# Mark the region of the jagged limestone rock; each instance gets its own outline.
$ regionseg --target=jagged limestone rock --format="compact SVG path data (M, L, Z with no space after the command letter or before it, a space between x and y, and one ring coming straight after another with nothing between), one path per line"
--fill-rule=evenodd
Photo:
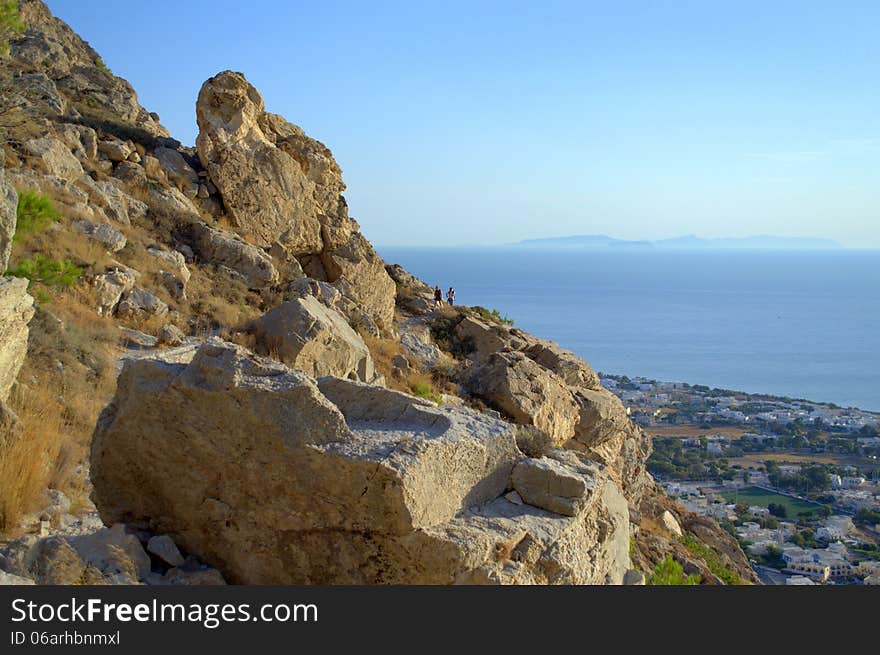
M126 267L118 266L108 272L95 276L93 283L98 313L104 315L109 315L114 312L123 295L133 289L137 279L137 272Z
M523 503L517 506L504 498L513 468L523 457L516 447L514 426L464 408L447 408L398 392L332 377L318 380L214 338L202 345L189 363L172 364L158 359L128 360L119 379L116 397L101 415L92 443L91 462L95 502L105 521L127 520L150 525L155 532L174 534L178 543L220 570L228 581L252 583L620 583L629 564L627 504L614 484L594 469L561 463L563 477L585 476L584 486L593 489L573 517L562 515Z
M492 354L485 363L472 369L469 374L468 387L473 394L483 399L518 423L534 426L549 435L555 445L560 445L572 438L578 417L577 407L568 388L560 378L518 351Z
M9 63L24 72L41 71L53 85L58 98L51 100L54 113L63 106L76 108L83 121L96 120L108 115L113 116L115 122L137 128L149 136L167 136L168 132L138 103L137 96L129 83L106 70L99 55L64 22L53 16L44 3L39 0L19 0L19 13L26 26L25 33L10 40L11 51ZM22 93L16 85L15 92Z
M82 220L73 224L74 229L91 239L101 244L111 252L117 252L125 247L127 240L124 234L107 223L97 223L86 220Z
M395 286L371 245L359 232L356 222L349 218L347 205L341 194L345 188L339 167L326 147L280 117L266 112L262 95L239 73L225 71L205 81L197 102L197 118L200 130L197 140L199 158L220 195L237 231L248 237L257 245L284 253L283 267L287 268L291 257L312 259L307 271L311 277L334 283L344 279L350 288L347 292L380 327L390 327L393 316Z
M13 186L8 182L0 158L0 276L7 270L12 248L12 240L16 229L18 196Z
M377 377L370 352L360 335L351 328L342 315L321 303L315 296L308 295L282 304L255 321L251 329L257 340L260 352L268 354L294 368L304 371L314 377L330 375L372 383Z
M571 386L581 387L588 390L600 390L600 383L598 375L593 371L589 364L570 351L563 349L553 342L532 338L535 342L523 351L535 361L555 373Z
M34 314L33 299L27 292L28 280L22 278L0 277L0 401L6 401L26 355L29 331L28 324Z
M621 401L613 394L605 389L593 390L581 388L572 388L573 396L578 406L579 414L573 438L585 446L590 447L597 446L611 439L622 432L629 423L629 418Z
M116 314L123 317L163 316L168 313L169 308L167 304L160 299L154 294L142 288L135 287L123 295L122 299L118 304L116 308Z
M84 174L82 166L66 145L58 139L53 137L44 137L29 140L24 144L23 149L32 166L46 174L59 177L71 181L76 180Z
M197 141L199 156L239 228L251 235L262 245L270 246L277 238L295 254L319 253L328 247L338 247L348 240L352 231L345 204L340 195L344 188L340 169L325 146L305 136L302 130L279 117L266 113L262 95L239 73L225 71L206 81L201 89L197 103L197 119L200 130ZM325 224L333 237L327 244L321 230Z
M260 287L275 283L278 279L278 274L269 256L259 248L244 241L235 235L226 231L214 228L202 222L192 223L192 231L194 238L194 245L200 257L209 262L225 266L241 274L250 287Z

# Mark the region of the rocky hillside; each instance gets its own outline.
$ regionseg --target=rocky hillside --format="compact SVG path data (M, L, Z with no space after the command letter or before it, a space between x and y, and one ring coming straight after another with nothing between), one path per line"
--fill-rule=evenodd
M241 73L224 71L203 83L195 108L199 129L196 148L183 147L139 101L130 84L110 72L96 53L38 0L20 0L23 30L10 36L10 54L0 60L0 124L5 134L0 182L0 331L0 527L8 541L0 550L0 578L25 583L219 584L224 583L571 584L638 583L669 555L707 583L755 581L736 542L715 524L689 517L660 492L644 469L651 443L584 361L555 344L513 328L481 308L432 308L430 288L398 266L385 265L348 212L341 170L329 149L280 116L266 112L263 98Z

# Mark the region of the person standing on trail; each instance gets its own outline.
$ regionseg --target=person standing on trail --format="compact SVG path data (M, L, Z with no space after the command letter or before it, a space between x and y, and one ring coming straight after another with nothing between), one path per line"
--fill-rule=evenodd
M437 285L434 290L434 299L435 307L439 307L442 306L443 297L441 288Z
M450 306L454 306L455 291L453 287L450 287L447 293L447 301Z

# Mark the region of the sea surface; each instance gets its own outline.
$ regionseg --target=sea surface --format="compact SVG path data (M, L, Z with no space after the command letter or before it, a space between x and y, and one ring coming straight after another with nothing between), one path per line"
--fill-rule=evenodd
M589 361L597 371L719 387L754 393L770 393L880 412L880 251L598 251L565 249L489 248L413 248L378 248L385 261L399 264L431 285L455 286L457 303L496 308L525 330L555 341Z

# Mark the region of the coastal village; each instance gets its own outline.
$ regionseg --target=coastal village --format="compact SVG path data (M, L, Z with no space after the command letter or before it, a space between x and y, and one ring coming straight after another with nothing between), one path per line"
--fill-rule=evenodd
M763 583L777 585L880 584L880 432L880 414L811 401L743 393L683 383L602 375L602 384L620 397L631 417L652 435L655 449L648 468L665 490L691 512L713 518L734 535L748 555L751 566Z

